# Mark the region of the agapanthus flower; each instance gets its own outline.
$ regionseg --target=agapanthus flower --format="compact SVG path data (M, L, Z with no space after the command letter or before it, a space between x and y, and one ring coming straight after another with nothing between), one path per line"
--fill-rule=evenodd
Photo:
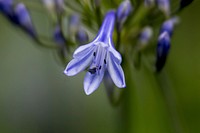
M8 17L12 17L13 15L13 0L0 0L0 11L5 15Z
M147 26L143 28L141 32L139 37L139 41L141 45L146 45L149 41L153 35L153 31L151 27Z
M119 6L116 13L117 18L118 30L121 30L122 26L130 14L132 12L133 8L130 1L128 0L124 0Z
M179 23L179 18L177 17L173 17L169 19L163 23L160 30L160 34L163 32L168 32L170 36L171 37L173 33L175 25Z
M35 33L36 35L35 31L31 18L29 12L23 3L18 3L15 8L15 9L14 13L16 18L17 18L19 25L27 31L30 35L34 37L36 36Z
M89 38L87 33L84 29L80 27L76 33L75 37L77 42L80 44L82 44L87 43Z
M65 46L66 41L65 38L62 33L61 29L59 25L55 25L57 26L55 27L53 37L55 42L59 44L60 48L61 47Z
M69 62L64 72L65 74L69 76L73 76L80 72L84 70L88 67L86 75L84 79L84 89L86 94L88 95L95 91L99 86L104 76L105 71L108 71L109 74L116 86L120 88L124 88L126 86L125 81L124 73L120 64L121 64L122 60L120 53L119 53L115 50L114 45L112 40L112 36L115 23L115 11L111 10L113 11L108 11L105 17L101 27L96 37L91 43L81 46L74 51L73 57L74 59Z
M18 20L16 16L15 15L14 10L13 12L14 4L13 0L0 0L0 12L4 14L3 15L9 19L13 24L18 24Z
M80 16L77 14L73 14L69 17L69 21L68 25L69 29L69 34L70 32L71 36L75 35L78 30L80 27Z
M161 33L158 39L157 49L156 60L156 70L157 72L161 71L163 67L165 64L170 48L171 39L169 33L165 31L166 32Z

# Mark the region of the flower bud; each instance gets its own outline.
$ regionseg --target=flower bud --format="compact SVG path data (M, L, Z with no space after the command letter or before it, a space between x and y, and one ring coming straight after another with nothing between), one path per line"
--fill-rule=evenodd
M0 0L0 12L1 12L5 15L10 18L13 16L13 0Z
M161 71L165 64L170 48L170 42L171 44L170 39L170 34L169 36L168 32L165 32L161 33L158 39L157 49L156 62L156 70L157 72Z
M168 32L168 33L170 36L171 37L173 33L174 27L175 25L179 23L179 18L178 17L174 17L168 20L163 23L160 30L160 35L162 32L166 32L164 31Z
M145 27L144 27L140 34L139 39L139 41L143 48L143 46L144 46L148 43L152 36L153 35L153 31L151 27L147 26Z
M25 29L30 35L35 36L35 32L32 22L30 15L27 9L23 3L18 3L15 8L14 12L16 17L18 20L19 25Z
M117 17L118 29L121 30L123 24L126 20L128 16L129 16L133 9L130 1L128 0L124 0L120 5L117 10L116 15Z
M68 25L69 29L69 32L72 36L75 35L78 30L80 26L80 20L79 15L75 14L73 15L71 15L69 19L69 27Z
M75 36L76 40L79 44L83 44L87 43L89 39L88 35L84 29L83 28L79 28L78 31L77 31Z
M57 25L54 30L54 33L53 37L55 42L59 44L58 45L62 47L63 46L64 46L66 41L65 38L62 33L59 25Z

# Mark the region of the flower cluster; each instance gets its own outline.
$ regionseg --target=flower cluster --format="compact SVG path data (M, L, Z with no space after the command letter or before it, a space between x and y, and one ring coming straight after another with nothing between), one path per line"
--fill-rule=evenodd
M120 3L116 1L112 3L99 0L78 0L74 1L54 0L42 0L38 3L36 2L40 8L45 8L52 22L53 32L50 37L48 35L46 40L38 33L32 20L28 5L32 5L27 3L18 2L14 0L0 0L0 12L15 25L19 27L29 35L40 45L50 48L54 48L58 50L58 54L61 60L64 64L68 63L64 73L68 76L74 76L82 71L86 71L86 73L83 84L85 93L88 95L94 92L98 88L102 81L104 81L106 87L112 86L116 86L119 88L125 88L126 84L125 79L126 75L122 68L127 65L135 65L135 55L141 55L137 58L140 59L143 54L147 57L149 52L155 56L154 61L150 63L155 65L156 72L160 72L163 68L170 50L171 42L175 27L178 23L180 19L176 15L193 2L193 0L180 0L175 10L170 5L178 2L167 0L139 0L135 1L129 0L124 0ZM70 61L71 56L73 52L73 59ZM89 40L93 40L90 43Z

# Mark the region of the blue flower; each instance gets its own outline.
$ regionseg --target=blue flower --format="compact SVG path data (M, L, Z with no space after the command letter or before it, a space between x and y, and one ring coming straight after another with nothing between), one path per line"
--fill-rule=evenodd
M14 13L13 8L14 5L13 0L0 0L0 12L2 12L4 16L6 16L11 22L15 24L19 24L18 21L18 20Z
M14 12L20 26L25 30L33 37L37 36L36 35L34 27L32 23L32 22L29 12L26 8L24 4L22 3L18 3L15 8L15 11Z
M121 30L122 26L130 14L132 12L133 8L130 1L128 0L124 0L119 6L116 13L117 18L118 30Z
M169 33L165 31L164 33L163 31L162 35L161 33L158 40L157 49L156 66L156 70L157 72L161 71L163 67L165 64L167 57L168 54L170 49L170 42L171 44L170 40L171 41Z
M65 46L66 41L65 38L62 33L59 25L55 25L57 26L55 27L53 37L55 42L59 44L60 48L61 47Z
M171 37L173 33L174 27L175 25L179 23L179 18L177 17L173 17L163 23L160 30L160 34L163 32L168 32L170 36Z
M139 37L139 41L142 46L146 45L150 40L153 35L153 31L151 27L147 26L143 28L141 32Z
M99 86L104 76L105 71L108 71L109 74L116 86L120 88L124 88L126 86L125 81L124 73L120 64L121 64L122 60L120 53L119 53L115 50L114 45L112 40L112 36L115 23L115 11L109 11L106 15L104 19L103 23L96 37L91 43L81 46L77 49L75 51L73 55L74 59L69 62L64 72L65 74L69 76L73 76L89 67L89 68L84 79L84 89L86 94L88 95L94 92Z
M13 0L0 0L0 11L5 15L8 17L12 17L13 13Z
M80 27L76 33L75 37L77 42L80 44L82 44L87 43L89 38L87 33L84 29Z

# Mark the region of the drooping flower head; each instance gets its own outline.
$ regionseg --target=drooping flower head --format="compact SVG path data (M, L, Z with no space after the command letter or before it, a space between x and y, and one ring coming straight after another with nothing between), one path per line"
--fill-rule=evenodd
M166 32L161 33L158 39L157 49L156 62L156 70L157 72L161 71L163 67L165 64L170 48L171 41L170 36L168 33L169 32L164 31Z
M18 3L15 8L14 14L15 12L15 17L17 18L19 25L27 31L30 35L34 37L36 36L35 33L36 35L35 31L31 18L29 12L23 3Z
M70 61L65 70L64 73L69 76L73 76L80 72L84 70L88 67L86 75L84 79L84 89L86 94L88 95L95 91L99 86L104 76L105 71L107 70L116 86L120 88L124 88L126 86L125 81L124 73L120 64L121 64L122 60L121 55L115 50L114 45L112 40L112 36L115 23L115 11L108 11L106 15L105 16L103 23L96 37L91 43L81 46L74 52L73 56L74 60Z

